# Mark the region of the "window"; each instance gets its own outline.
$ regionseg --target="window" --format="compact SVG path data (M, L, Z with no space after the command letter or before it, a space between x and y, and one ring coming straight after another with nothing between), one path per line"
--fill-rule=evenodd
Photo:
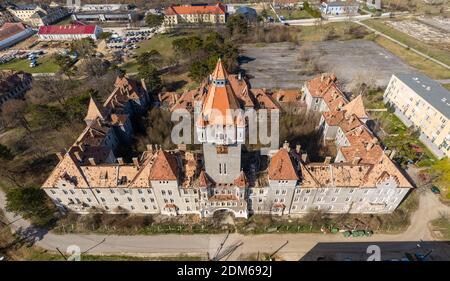
M116 192L112 189L110 189L110 193L113 194Z
M144 209L147 210L149 208L145 205L144 204Z
M69 193L65 190L63 190L63 193L67 195Z
M172 195L172 191L170 189L168 192L168 195Z
M166 194L165 190L161 190L161 194L164 195Z
M106 202L105 198L102 197L100 198L102 202Z
M50 190L52 194L56 194L57 193L53 190Z
M152 194L152 190L151 189L147 189L147 193L150 194Z
M142 190L140 189L138 189L138 193L141 194L142 194Z
M114 197L115 202L119 202L118 198Z
M132 198L128 197L127 198L129 202L132 202Z
M141 200L144 204L145 202L145 198L141 198Z
M86 190L83 189L82 192L83 194L87 194Z

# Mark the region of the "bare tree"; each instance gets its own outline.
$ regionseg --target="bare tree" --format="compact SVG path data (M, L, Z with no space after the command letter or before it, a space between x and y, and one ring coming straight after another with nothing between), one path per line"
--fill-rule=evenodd
M40 79L33 82L33 86L28 95L33 103L44 104L53 101L57 101L60 105L64 105L65 99L70 96L72 86L70 81L63 79L63 77L59 75L53 77L49 76L45 76Z
M28 133L31 133L30 127L28 122L24 116L27 108L27 104L21 100L12 99L3 104L1 114L2 119L7 127L13 127L20 126L24 128Z

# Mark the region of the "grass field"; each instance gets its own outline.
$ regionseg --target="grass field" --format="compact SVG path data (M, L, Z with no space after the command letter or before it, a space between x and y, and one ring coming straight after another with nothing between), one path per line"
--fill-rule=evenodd
M439 48L439 47L419 41L419 40L389 26L382 21L376 20L369 20L363 22L373 28L409 46L442 62L450 66L450 52Z
M450 91L450 84L445 84L442 86Z
M165 59L172 57L174 53L172 46L172 42L176 39L182 38L189 35L182 33L180 33L184 35L163 34L159 34L155 36L148 40L143 41L137 44L140 47L137 50L137 55L151 50L155 50L159 52ZM136 60L131 60L123 64L122 67L129 73L134 73L138 71L138 65Z
M304 10L294 9L279 9L281 10L277 10L278 15L280 16L284 16L286 20L306 19L313 18L308 12Z
M377 36L374 41L400 58L410 65L427 75L434 79L446 79L450 78L450 70L447 69L431 61L426 59L415 53L381 36Z
M433 221L432 222L432 226L434 231L439 231L442 235L441 239L448 240L450 239L450 220L448 216L446 217L442 217Z
M54 73L58 71L59 70L59 66L55 64L54 59L48 56L43 56L45 57L40 57L38 60L38 66L37 66L33 68L29 67L30 61L27 59L15 59L5 64L0 64L0 70L9 69L20 71L23 71L31 73Z

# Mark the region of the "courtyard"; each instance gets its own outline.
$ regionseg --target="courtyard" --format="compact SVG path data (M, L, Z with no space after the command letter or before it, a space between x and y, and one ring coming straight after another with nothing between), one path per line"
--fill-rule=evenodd
M312 56L316 58L319 68L317 72L306 75L302 73L303 66L300 57L300 46L290 43L254 44L243 45L241 49L241 68L249 75L252 88L300 88L306 80L322 72L334 72L345 87L351 81L359 77L370 78L376 86L386 87L392 74L399 72L413 72L417 71L399 58L374 42L367 40L351 40L349 41L339 41L309 42Z

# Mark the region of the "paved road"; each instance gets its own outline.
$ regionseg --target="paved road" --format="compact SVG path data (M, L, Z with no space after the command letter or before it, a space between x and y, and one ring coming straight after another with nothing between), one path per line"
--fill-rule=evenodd
M363 26L372 31L376 34L378 34L388 39L405 48L407 48L417 54L438 64L443 67L450 70L450 66L444 63L425 54L391 37L367 25L359 21L352 21L354 22L362 26Z
M412 215L412 225L403 233L393 235L383 234L376 234L371 237L353 238L346 238L341 235L309 234L269 234L253 236L249 235L231 234L225 245L224 250L238 243L243 242L227 259L232 260L238 259L240 255L246 255L261 252L273 252L287 241L290 242L278 253L285 258L291 260L299 260L318 244L329 243L335 243L326 249L330 251L350 252L360 251L361 247L351 242L370 242L375 244L382 241L389 242L409 241L409 244L393 243L384 251L400 252L420 240L431 241L436 240L428 228L429 221L438 217L442 213L450 213L450 208L442 204L435 195L428 191L421 195L419 209ZM59 235L48 233L41 229L32 229L30 232L36 233L38 246L54 251L57 247L62 250L71 245L76 245L80 247L82 252L87 250L91 253L102 254L162 254L162 255L187 253L192 254L208 254L212 257L221 243L224 239L225 234L207 235L161 235L145 236L141 235L131 236L77 234ZM28 222L22 219L17 220L18 217L11 213L5 212L8 221L15 221L12 225L15 230L31 227ZM450 257L450 245L444 244L439 249L441 257ZM5 202L4 193L0 191L0 207L4 210Z

